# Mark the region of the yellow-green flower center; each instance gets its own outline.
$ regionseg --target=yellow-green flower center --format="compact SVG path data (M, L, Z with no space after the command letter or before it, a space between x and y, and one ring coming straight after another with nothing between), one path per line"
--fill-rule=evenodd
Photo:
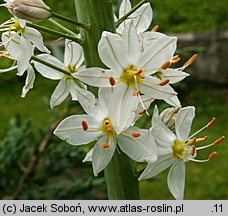
M130 67L125 68L122 72L121 76L120 77L120 82L122 82L126 84L127 86L132 87L136 85L138 82L139 84L141 80L142 79L138 76L134 74L137 73L138 69L133 65L128 66Z
M173 156L177 159L183 159L187 157L188 155L188 151L187 147L183 145L184 143L184 142L177 140L175 140L172 147L173 151Z
M106 135L110 137L110 136L112 137L115 133L114 128L113 128L111 120L107 117L105 118L104 118L101 129L102 132L106 134Z
M157 72L152 75L153 76L161 80L162 80L163 76L163 74L161 70L158 70Z

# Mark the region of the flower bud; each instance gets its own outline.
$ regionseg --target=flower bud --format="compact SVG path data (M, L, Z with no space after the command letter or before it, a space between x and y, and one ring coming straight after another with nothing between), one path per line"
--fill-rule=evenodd
M175 121L178 110L182 107L181 106L177 106L177 107L168 108L163 111L160 115L161 119L167 126L170 130L174 131L175 129Z
M6 2L7 3L0 5L6 7L12 15L16 16L17 18L22 19L33 22L38 22L49 18L52 14L51 9L41 0L5 0Z

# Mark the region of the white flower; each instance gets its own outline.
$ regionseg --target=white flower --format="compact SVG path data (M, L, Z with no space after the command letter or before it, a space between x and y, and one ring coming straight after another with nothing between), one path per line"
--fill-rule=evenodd
M153 48L145 49L143 53L141 52L137 32L133 22L129 22L125 28L122 36L115 34L107 32L103 32L102 37L98 45L98 51L101 59L104 64L109 67L114 76L109 78L116 81L112 83L115 84L116 88L124 88L128 87L128 91L130 91L132 95L138 95L140 98L140 93L147 96L147 98L160 99L167 99L176 95L173 89L166 83L155 77L152 77L151 74L155 73L161 66L165 62L172 58L176 48L176 38L172 37L161 38L157 44Z
M182 108L178 111L175 122L175 134L163 123L159 116L157 107L155 107L154 114L152 120L152 124L153 126L151 130L152 135L153 135L158 146L158 160L154 163L149 163L144 171L140 176L139 180L146 179L153 177L161 172L167 168L171 166L169 172L167 181L169 190L176 199L183 199L184 195L185 179L185 162L189 161L202 162L206 162L212 159L217 153L213 152L206 160L197 160L193 158L196 157L196 151L207 148L214 145L217 145L225 139L222 137L210 144L205 146L196 148L193 144L196 142L201 142L206 140L206 137L197 139L196 140L195 136L204 129L210 127L216 119L214 119L210 122L204 127L191 136L189 136L190 131L192 122L195 115L195 108L191 106L188 107Z
M152 21L153 13L150 3L145 3L128 17L125 21L120 24L116 31L118 32L116 33L122 34L124 30L124 28L129 22L133 21L137 31L137 33L141 33L147 30L149 27ZM119 13L119 18L123 17L123 16L129 12L132 8L131 4L129 0L123 0L120 6Z
M87 87L78 80L85 81L90 84L92 83L96 86L109 86L108 78L105 79L101 76L106 76L106 72L103 72L103 69L99 68L93 68L85 69L82 65L84 59L82 47L78 44L72 41L66 40L65 42L65 46L64 63L60 62L56 57L46 54L37 55L37 57L62 69L69 71L72 75L71 77L57 70L35 61L34 63L35 67L40 74L45 77L54 80L60 80L59 84L54 91L51 97L50 104L51 108L60 104L64 101L66 97L70 94L73 100L78 100L77 97L80 91L83 94L87 94L85 88ZM94 70L100 72L93 75ZM75 80L72 76L74 76L77 80Z
M35 79L35 74L33 69L31 65L30 64L30 59L33 54L33 48L30 42L29 42L23 37L18 36L15 32L11 32L9 36L7 33L3 33L2 37L2 41L6 44L5 45L7 51L2 51L0 56L2 56L10 59L15 61L17 64L16 66L15 63L10 67L6 69L2 69L1 68L0 73L12 71L12 70L17 69L18 71L17 75L22 76L27 69L27 75L25 85L23 88L21 97L25 97L28 91L33 88L33 84ZM12 36L13 39L9 40Z
M9 35L10 35L9 39L7 40L9 41L14 38L14 35L16 34L11 34L15 31L17 35L23 37L31 43L39 50L42 52L46 52L46 53L50 54L50 52L44 44L42 34L37 30L33 28L26 26L26 21L20 19L12 18L11 19L6 21L6 22L1 25L1 31L3 31ZM4 45L4 41L2 44Z
M51 9L41 0L3 0L7 3L0 5L6 7L12 15L16 16L18 18L33 22L36 22L44 20L50 18L52 14L51 11Z
M130 127L135 116L133 111L122 105L124 98L116 90L113 94L111 88L99 88L99 99L96 105L95 98L92 93L88 92L87 96L79 95L81 97L80 102L83 108L87 113L87 115L74 115L64 119L59 125L53 133L70 144L75 145L87 144L97 139L97 142L89 154L93 154L89 156L84 160L88 160L92 157L93 172L95 176L107 166L111 159L116 148L120 148L123 152L136 161L141 161L154 162L157 158L157 151L154 139L147 130L141 130L136 127ZM128 104L134 103L134 102L129 95ZM152 142L152 146L149 147L149 142Z

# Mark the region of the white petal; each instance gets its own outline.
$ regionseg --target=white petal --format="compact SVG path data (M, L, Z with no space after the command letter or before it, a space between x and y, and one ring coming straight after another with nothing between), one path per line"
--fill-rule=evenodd
M162 82L158 79L153 77L148 77L146 76L143 81L141 81L138 85L141 92L147 96L147 98L160 99L168 99L176 95L177 94L169 84L167 84L164 86L160 86L159 83Z
M191 106L187 106L189 107L181 108L178 112L176 118L175 125L176 133L179 140L183 141L187 140L188 137L191 129L192 122L195 116L195 107Z
M133 122L135 115L135 111L137 108L138 104L138 100L137 96L133 96L133 91L129 87L124 84L120 84L115 88L110 101L109 108L109 116L113 124L116 133L118 134L127 129Z
M68 82L70 95L71 95L72 100L77 101L78 99L77 94L78 96L78 89L79 87L78 86L73 79L69 79Z
M115 150L115 145L113 141L113 139L109 141L107 136L102 136L97 142L93 149L92 158L92 163L94 176L96 177L100 171L101 171L108 165L111 160ZM101 145L104 144L109 144L109 148L102 148Z
M130 62L128 63L133 64L135 64L140 54L139 49L139 45L137 33L135 26L133 21L132 21L127 24L127 25L124 29L122 36L123 40L123 46L122 48L127 55L129 59Z
M96 119L87 115L75 115L68 117L65 119L59 124L54 132L55 135L69 143L69 144L76 145L86 144L98 139L103 133L98 129L102 126L101 125ZM82 121L86 122L88 126L88 130L84 131L82 127Z
M96 67L92 67L92 68L85 69L77 72L76 73L72 73L72 76L86 84L97 87L111 87L109 80L109 79L111 76L115 78L115 74L109 70L107 70L100 68ZM117 82L117 79L116 80Z
M169 171L167 182L168 183L168 187L170 191L174 197L175 199L179 200L183 200L184 198L185 180L185 164L183 160L180 160L173 164L173 165Z
M98 52L102 62L107 66L117 73L117 74L121 74L122 70L128 66L129 66L129 62L122 49L122 45L123 41L121 37L119 35L108 32L103 32L100 40L98 46Z
M153 163L149 163L141 175L140 174L139 180L148 179L153 177L160 173L169 167L173 164L174 160L171 153L167 155L159 156L157 161Z
M189 74L176 69L173 69L169 68L167 69L162 71L163 75L164 80L165 79L169 79L170 80L169 83L172 84L179 82L184 79L188 76L189 76Z
M171 130L169 130L167 126L164 124L160 124L152 127L151 132L155 139L158 144L158 146L164 147L166 150L166 154L171 153L172 153L172 147L173 143L176 138L176 137Z
M92 162L92 156L94 148L90 149L90 150L86 155L82 162L84 163L85 162Z
M51 97L50 102L50 107L52 108L59 105L60 104L64 101L69 94L70 88L69 83L68 85L68 80L66 78L62 78L64 79L61 79L59 83L55 89Z
M103 107L104 110L108 110L108 108L111 98L113 92L113 88L99 88L98 95L99 100L99 104Z
M38 48L41 52L45 52L49 54L50 54L50 52L47 48L47 47L44 46L42 34L37 30L33 28L28 27L27 26L24 30L23 34L26 39L27 39Z
M20 96L24 98L29 90L33 88L33 84L35 80L35 74L33 69L31 65L29 65L29 68L27 70L27 75L25 85L22 90L22 95Z
M76 68L77 70L80 67L84 60L83 50L81 46L75 42L71 41L67 39L65 41L65 50L64 59L64 63L66 67L71 66Z
M129 16L129 19L132 20L133 18L135 26L137 30L137 33L140 33L146 31L149 27L152 21L152 18L153 14L152 9L150 5L150 3L146 3L142 5L142 6Z
M153 46L150 46L146 49L145 49L143 53L140 57L137 64L138 68L140 68L146 70L151 70L155 68L160 68L166 61L170 61L172 58L176 49L176 45L177 39L176 37L170 37L166 36L168 37L160 37L157 44L153 44Z
M128 0L123 0L120 6L119 11L119 18L120 18L125 15L125 14L131 10L131 2Z
M149 163L155 162L157 159L157 147L153 137L150 134L147 130L141 130L138 128L134 127L130 127L130 128L116 137L119 146L121 150L131 158L136 161L137 161L141 162L146 161ZM132 132L136 132L140 134L140 136L138 137L134 137L132 136Z
M58 71L58 70L52 68L38 62L34 61L34 65L36 69L40 74L46 78L48 78L54 80L61 80L64 75L63 73ZM64 67L63 63L58 60L58 59L53 56L46 54L42 54L35 56L49 63L59 67L61 68L65 68Z
M180 106L181 104L177 96L172 97L167 99L164 99L165 102L172 106L177 107L175 106Z
M33 48L30 42L23 37L24 36L19 36L14 32L7 33L9 32L7 32L2 34L2 42L5 43L6 50L9 52L10 56L16 60L17 60L18 70L18 71L17 75L21 76L28 68L30 59L33 54Z

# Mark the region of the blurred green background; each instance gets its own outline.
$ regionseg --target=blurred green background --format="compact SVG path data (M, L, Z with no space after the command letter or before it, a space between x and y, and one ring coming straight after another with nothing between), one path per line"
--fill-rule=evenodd
M20 97L25 78L16 76L16 72L9 73L0 74L0 148L0 199L103 199L107 198L104 180L102 174L97 178L92 177L92 169L90 164L82 164L82 160L88 148L71 146L55 137L50 135L51 131L50 125L57 120L72 113L82 113L78 103L72 103L69 99L56 109L50 110L48 103L50 96L58 82L47 80L37 74L34 89L30 91L24 99ZM210 0L161 0L151 0L154 13L153 25L159 24L161 32L167 33L217 31L228 30L227 0L216 1ZM213 116L217 117L217 123L200 135L209 137L207 143L212 142L223 135L227 135L228 121L228 102L227 98L228 90L226 85L186 80L174 86L179 95L183 105L196 105L197 113L192 130L193 132L205 125ZM228 152L227 140L219 146L204 151L197 156L203 160L213 151L219 151L214 161L202 164L189 162L187 166L185 199L228 199ZM166 182L167 170L154 178L140 183L142 199L173 199L168 190ZM51 0L45 1L54 11L73 18L75 17L73 0L64 1ZM0 7L0 24L10 17L6 9ZM52 53L62 59L62 49L56 46L51 46ZM150 127L150 118L145 118L140 120L138 124ZM0 68L9 66L10 62L4 59L0 59ZM38 147L47 141L48 145L41 154ZM57 40L52 35L44 34L45 40ZM27 168L30 164L34 166L31 173L26 177ZM165 108L165 104L159 103L160 110ZM47 21L40 24L51 26ZM115 12L119 6L116 0ZM134 0L133 5L138 2ZM67 26L73 30L72 26ZM34 164L30 162L34 159Z

